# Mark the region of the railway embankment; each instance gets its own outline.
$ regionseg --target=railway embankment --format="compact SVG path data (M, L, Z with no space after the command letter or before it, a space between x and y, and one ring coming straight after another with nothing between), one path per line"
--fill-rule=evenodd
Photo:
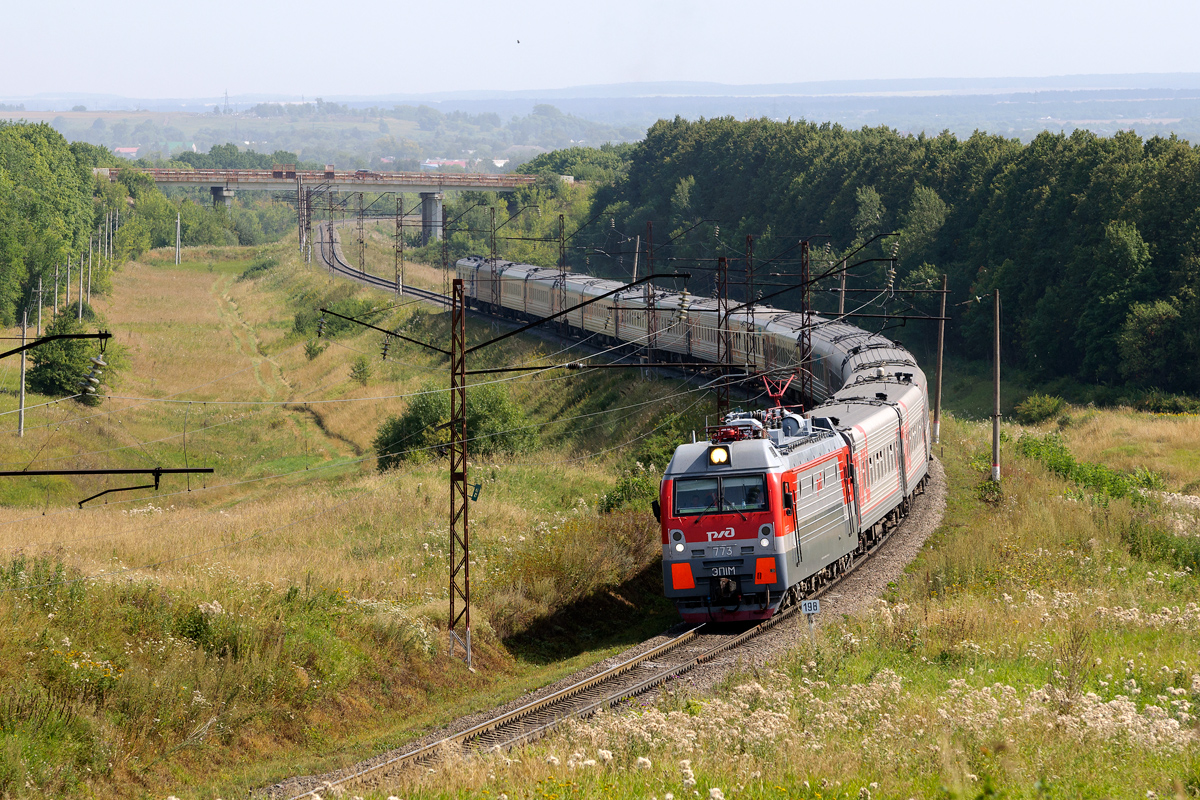
M488 791L494 796L535 796L547 790L567 796L850 797L1108 796L1112 797L1189 796L1198 787L1195 703L1200 702L1200 661L1194 645L1200 624L1200 587L1186 559L1200 526L1173 524L1180 509L1141 495L1119 497L1064 477L1016 447L1022 430L1006 427L1000 490L988 484L990 426L951 419L943 430L946 501L941 523L927 536L895 541L913 555L905 568L861 573L874 584L860 594L845 586L843 606L829 598L810 640L807 625L793 624L788 644L763 659L745 657L714 680L673 682L626 713L602 713L519 751L448 763L397 783L389 789L408 798ZM1075 410L1076 422L1063 425L1066 444L1090 455L1116 449L1110 461L1157 470L1176 493L1198 477L1175 448L1196 420L1142 415L1126 411Z

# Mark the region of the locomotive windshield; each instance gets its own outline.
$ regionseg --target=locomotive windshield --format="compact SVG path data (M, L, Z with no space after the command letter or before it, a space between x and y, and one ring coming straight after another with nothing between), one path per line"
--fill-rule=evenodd
M750 511L762 511L767 509L767 502L765 482L764 476L760 474L747 476L731 476L722 478L723 490L723 507L743 512Z
M698 479L684 479L675 481L675 509L676 515L693 515L715 510L719 493L719 483L717 478L702 478Z
M693 478L676 480L674 484L675 490L674 510L676 516L696 515L724 511L762 511L768 509L765 477L762 473L755 475L727 476L720 478Z

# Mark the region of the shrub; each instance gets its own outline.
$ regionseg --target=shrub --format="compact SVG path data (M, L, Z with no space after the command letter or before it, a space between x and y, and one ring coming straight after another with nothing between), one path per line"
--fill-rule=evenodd
M312 339L306 341L304 350L306 358L310 361L315 359L325 351L326 346L321 344L318 340Z
M54 341L31 349L29 353L33 366L27 373L27 384L30 389L43 395L75 395L80 391L78 382L90 372L92 365L89 358L96 350L95 343L89 340L67 339ZM46 335L85 333L85 327L70 314L63 313L57 315L46 329Z
M373 374L373 369L371 365L370 360L366 355L360 355L354 359L351 367L350 378L365 386Z
M279 262L277 258L260 255L243 271L238 280L243 281L253 279L259 277L274 267L278 266Z
M359 317L372 309L371 304L364 300L344 299L333 302L323 303L329 310L346 317ZM313 307L296 312L293 325L295 332L306 337L315 335L320 312ZM360 326L348 320L327 315L324 335L332 338L352 329L358 331Z
M1018 439L1017 446L1021 454L1039 461L1053 472L1101 495L1115 498L1128 497L1137 502L1141 497L1138 489L1160 489L1165 485L1162 478L1151 471L1139 468L1132 474L1124 473L1101 464L1077 461L1064 444L1058 433L1049 433L1042 437L1025 434Z
M1164 414L1191 414L1200 413L1200 399L1182 395L1165 393L1155 390L1143 394L1134 400L1134 406L1141 411Z
M381 425L372 444L377 454L379 471L384 471L408 460L420 461L444 450L449 441L450 400L448 392L438 385L426 384L420 394L412 400L403 414L390 418ZM498 452L522 452L532 446L535 438L524 414L501 387L490 385L468 388L466 413L468 453L486 455Z
M639 462L634 469L623 472L613 490L605 494L599 502L599 510L603 513L609 513L623 508L632 507L642 510L649 508L650 503L659 496L660 477L652 468L648 469Z
M1038 424L1059 415L1065 407L1065 402L1061 397L1045 395L1035 393L1026 397L1024 401L1015 406L1016 417L1024 424Z

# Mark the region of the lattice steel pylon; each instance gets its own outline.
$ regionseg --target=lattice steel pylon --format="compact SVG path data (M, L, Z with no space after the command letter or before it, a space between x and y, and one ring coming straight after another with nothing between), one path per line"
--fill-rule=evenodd
M801 242L801 283L802 291L801 308L802 328L798 339L800 391L802 407L807 408L814 404L813 394L812 331L812 293L810 283L810 252L808 239Z
M464 650L468 668L472 663L470 620L469 533L468 514L466 435L465 300L462 279L455 278L452 283L451 365L450 474L450 600L449 633L450 654L454 656L456 645ZM463 633L459 634L460 622Z
M722 420L730 407L730 392L729 379L732 356L731 340L729 328L728 279L728 263L726 257L722 256L718 258L717 279L718 328L717 335L717 363L722 376L717 385L717 414Z
M566 308L566 276L565 223L565 214L559 214L559 231L558 240L559 246L558 271L553 286L553 300L552 311L556 312ZM564 335L569 331L569 322L565 316L558 326L560 332Z
M303 255L306 243L306 234L308 230L306 218L306 206L304 194L304 189L301 178L297 175L296 182L296 200L298 223L298 244L301 255Z
M365 229L364 192L358 192L357 244L358 248L358 259L360 272L366 273Z
M402 227L403 223L403 194L397 193L395 200L395 231L394 254L395 290L397 295L403 294L404 278L404 260L403 248L404 244Z
M746 298L749 327L749 334L747 338L747 364L751 371L755 369L758 362L757 354L759 343L759 338L756 334L755 322L753 256L753 236L748 234L746 238L746 250L745 263L746 273Z
M304 211L304 228L302 250L302 255L307 263L311 263L312 259L312 229L313 207L313 190L305 186Z

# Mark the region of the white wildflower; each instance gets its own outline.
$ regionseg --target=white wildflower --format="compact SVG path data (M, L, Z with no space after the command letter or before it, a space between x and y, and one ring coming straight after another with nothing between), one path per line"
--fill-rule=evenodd
M604 762L611 762L613 759L613 755L611 751L602 749L599 749L597 752L599 759Z
M559 759L554 755L550 755L545 759L546 763L552 766L558 766L560 763Z
M652 767L652 763L649 758L643 757L638 757L635 765L637 769L647 770Z
M710 800L726 800L722 790L718 788L714 787L709 789L709 796Z

